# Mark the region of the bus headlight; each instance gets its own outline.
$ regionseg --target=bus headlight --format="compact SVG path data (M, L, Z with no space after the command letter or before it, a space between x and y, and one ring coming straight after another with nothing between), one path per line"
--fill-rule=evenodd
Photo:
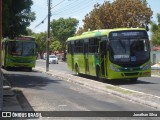
M110 67L113 71L120 72L120 71L117 67L112 64L110 64Z
M142 70L146 70L150 68L151 66L151 64L149 63L145 65L142 69Z

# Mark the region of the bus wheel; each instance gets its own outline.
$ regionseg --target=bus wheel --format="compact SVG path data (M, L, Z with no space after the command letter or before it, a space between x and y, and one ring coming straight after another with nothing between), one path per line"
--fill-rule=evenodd
M79 76L79 69L77 64L76 63L75 69L76 75Z
M29 67L28 70L30 73L32 71L32 67Z
M11 69L11 67L7 67L9 66L5 67L6 70L10 71Z
M137 82L137 79L139 78L131 78L130 80L133 82Z
M98 81L100 78L100 67L98 65L96 68L96 77Z

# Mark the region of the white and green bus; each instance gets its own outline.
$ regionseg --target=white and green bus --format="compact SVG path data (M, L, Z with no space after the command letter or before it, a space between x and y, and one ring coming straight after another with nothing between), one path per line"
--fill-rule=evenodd
M151 76L150 52L150 47L149 42L148 35L146 30L142 28L119 28L115 29L107 29L97 30L86 32L79 36L71 37L67 39L67 62L68 66L71 70L76 72L77 75L81 74L85 74L93 76L95 76L98 78L105 78L110 80L115 79L130 79L134 81L135 81L140 77L147 77Z
M32 67L35 67L37 53L36 55L36 47L35 38L30 36L19 36L21 37L17 37L14 39L4 38L2 41L2 49L1 54L2 52L2 67L7 68L5 69L12 68L26 68L30 71L32 71Z

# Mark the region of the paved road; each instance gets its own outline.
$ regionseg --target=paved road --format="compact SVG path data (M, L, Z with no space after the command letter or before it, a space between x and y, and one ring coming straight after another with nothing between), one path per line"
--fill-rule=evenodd
M158 96L160 96L160 77L149 77L145 78L139 78L137 82L135 83L133 83L129 81L117 81L119 80L113 81L106 81L106 83L112 84L116 86L124 87L125 88L134 90L150 94ZM50 70L56 70L71 74L73 74L75 73L71 71L67 68L67 64L65 62L61 62L58 64L50 64L49 67L50 65ZM44 69L46 64L44 60L38 60L37 62L37 66L42 67L44 67ZM95 78L91 78L89 79L93 79Z
M24 93L24 98L20 98L21 103L24 110L46 111L99 111L153 111L157 110L152 108L130 101L128 101L119 97L114 96L110 94L107 94L101 93L97 91L88 89L82 86L72 83L61 80L49 75L40 73L35 71L31 72L17 71L6 71L4 70L5 77L7 78L15 90L16 89L20 90Z
M49 69L52 70L52 69L55 70L61 71L65 73L75 74L73 73L75 72L70 71L67 66L67 63L65 62L59 62L59 64L49 64ZM46 68L46 61L44 60L37 60L36 65L36 66L40 66L41 67Z

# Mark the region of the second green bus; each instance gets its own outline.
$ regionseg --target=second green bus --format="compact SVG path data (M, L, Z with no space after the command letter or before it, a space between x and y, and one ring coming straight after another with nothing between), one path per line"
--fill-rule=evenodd
M35 67L37 54L36 53L36 47L37 47L35 42L35 38L30 36L21 36L19 37L14 38L16 39L12 39L6 38L2 40L2 52L1 50L2 56L2 67L7 68L5 69L12 68L26 68L30 71L32 71L32 67Z
M150 77L151 75L150 52L150 47L149 42L148 35L146 30L142 28L119 28L117 29L107 29L97 30L85 32L81 35L73 37L68 38L66 42L67 42L67 62L68 66L71 70L76 72L77 75L81 74L85 74L93 76L95 76L98 78L105 78L110 80L115 79L129 79L136 82L139 77Z

